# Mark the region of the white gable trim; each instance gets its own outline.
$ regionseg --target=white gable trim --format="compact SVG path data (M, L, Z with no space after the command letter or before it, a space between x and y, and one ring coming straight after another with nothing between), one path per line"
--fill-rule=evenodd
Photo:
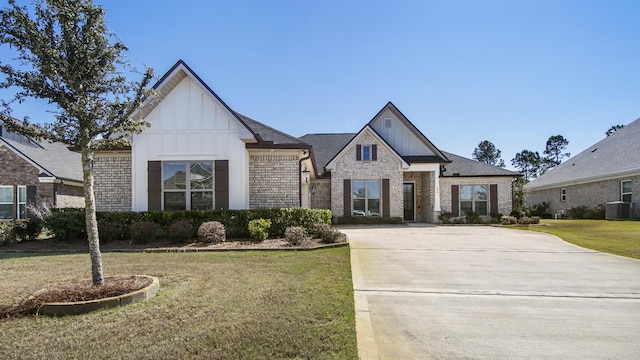
M382 138L367 124L361 131L356 134L353 138L325 167L326 170L330 172L336 168L336 162L338 158L342 157L351 146L358 141L361 136L366 133L371 136L375 138L378 142L378 144L385 146L401 163L401 168L405 170L409 169L410 165Z
M134 116L140 116L145 117L151 113L165 98L170 93L187 77L192 81L213 101L220 104L224 110L237 124L239 129L241 129L239 136L242 141L249 143L254 143L258 142L256 136L247 126L215 92L192 70L180 59L153 87L158 93L157 98L146 99L143 104Z

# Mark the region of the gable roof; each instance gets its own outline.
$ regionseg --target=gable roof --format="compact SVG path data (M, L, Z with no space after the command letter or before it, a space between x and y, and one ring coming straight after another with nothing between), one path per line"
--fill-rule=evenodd
M518 177L522 176L521 174L481 162L446 152L443 152L452 162L444 166L446 170L440 175L444 177L474 177L497 176L503 176Z
M158 93L157 98L143 105L138 112L138 116L147 116L184 78L189 77L200 86L203 90L214 98L249 132L256 143L263 147L307 148L309 146L296 138L267 126L257 121L243 115L233 110L201 79L184 61L180 59L163 75L153 87Z
M69 150L66 144L58 143L53 143L45 141L27 143L13 139L8 136L0 136L0 145L5 146L37 168L40 172L48 177L53 177L66 180L81 182L83 178L80 154Z
M376 131L375 123L379 121L382 114L388 110L394 114L397 118L416 138L419 141L434 154L432 155L424 155L402 154L405 161L412 163L447 163L449 160L444 153L437 148L401 111L390 101L369 121L368 125L375 131ZM394 148L397 152L399 150Z
M550 188L566 185L607 179L640 174L640 118L593 145L527 184L526 188L530 190Z

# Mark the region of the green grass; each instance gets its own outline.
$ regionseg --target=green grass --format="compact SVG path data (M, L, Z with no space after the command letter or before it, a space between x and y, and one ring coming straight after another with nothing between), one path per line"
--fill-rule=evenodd
M348 247L300 252L227 252L205 253L103 253L105 275L130 274L144 274L159 277L161 288L157 295L145 302L81 315L57 318L45 317L28 317L0 320L0 353L3 359L24 358L141 359L178 358L203 359L356 359L357 355L353 295ZM84 254L64 255L0 254L0 304L16 304L25 297L48 284L90 277L89 255Z
M546 226L530 226L526 228L529 230L549 233L556 235L566 241L579 246L604 252L633 258L640 259L640 221L617 221L595 220L541 220L541 224Z

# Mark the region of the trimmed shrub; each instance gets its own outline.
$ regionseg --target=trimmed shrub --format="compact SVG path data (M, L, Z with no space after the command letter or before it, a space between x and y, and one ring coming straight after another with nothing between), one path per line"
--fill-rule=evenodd
M226 240L225 228L223 224L217 221L211 221L207 222L204 222L199 226L198 231L198 243L212 243L214 244L219 243L227 241Z
M50 230L58 240L66 242L83 241L87 241L85 221L85 213L84 209L72 208L51 208L51 214L45 221L46 228Z
M503 214L499 213L491 213L490 216L491 217L490 222L493 224L500 224L503 217Z
M248 229L250 237L255 240L260 241L266 240L269 235L269 230L272 224L271 220L265 219L259 218L261 219L255 219L250 221L248 225Z
M190 221L184 220L180 220L170 225L167 230L167 236L171 242L180 243L189 241L193 234L193 227ZM224 232L224 226L223 229Z
M473 211L467 211L466 214L465 219L467 224L478 224L482 223L482 221L479 214Z
M316 237L320 238L322 243L335 243L340 237L341 233L327 224L319 224L315 226L313 234Z
M145 244L154 239L156 234L156 226L153 222L149 221L143 221L132 224L130 227L130 236L133 244Z
M442 224L450 224L453 215L452 213L447 211L443 211L438 217Z
M289 244L294 245L299 245L303 243L308 237L306 231L303 227L299 226L288 227L285 231L285 238Z
M98 220L98 227L99 237L100 243L106 243L120 240L124 239L122 232L119 225L116 223L100 219L102 220Z

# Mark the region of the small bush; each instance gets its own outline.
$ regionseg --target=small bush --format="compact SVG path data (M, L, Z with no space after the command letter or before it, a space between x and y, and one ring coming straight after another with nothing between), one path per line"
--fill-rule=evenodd
M7 245L11 244L11 243L15 242L15 234L13 230L13 222L11 221L0 221L0 246Z
M299 245L303 243L308 237L306 231L303 227L299 226L288 227L285 231L285 238L289 244L294 245Z
M443 211L438 217L442 224L450 224L452 219L453 215L452 213L447 211Z
M522 225L526 225L539 224L540 218L541 217L534 216L530 217L524 216L519 219L518 220L518 224Z
M322 243L333 243L337 242L340 237L341 233L327 224L318 224L314 229L314 236L320 238Z
M467 225L468 224L478 224L482 223L482 221L479 214L477 212L471 211L467 211L465 216Z
M491 213L490 215L491 219L492 220L490 220L492 224L500 224L503 217L503 214L499 213Z
M514 216L503 216L502 215L500 224L503 225L513 225L518 223L518 218Z
M265 219L259 218L261 219L255 219L250 221L248 226L249 233L251 238L258 241L262 241L267 239L269 235L269 230L272 224L271 220Z
M114 241L122 240L124 238L121 230L119 225L105 220L98 220L98 227L99 237L100 243L106 243Z
M17 241L34 241L40 234L44 226L43 222L37 218L32 218L28 219L24 219L16 220L13 224L13 229L16 242Z
M207 222L204 222L199 226L198 231L198 243L212 243L214 244L224 242L226 241L226 237L225 228L223 224L217 221L211 221Z
M145 244L154 239L156 234L156 226L153 222L149 221L143 221L132 224L130 227L130 236L133 244Z
M54 235L57 239L65 242L80 241L86 241L85 210L76 208L63 208L59 209L53 208L51 210L51 214L45 221L45 225Z
M180 243L189 241L193 234L193 227L190 221L185 220L181 220L174 223L169 226L167 230L167 235L171 242ZM224 232L224 226L223 229Z

